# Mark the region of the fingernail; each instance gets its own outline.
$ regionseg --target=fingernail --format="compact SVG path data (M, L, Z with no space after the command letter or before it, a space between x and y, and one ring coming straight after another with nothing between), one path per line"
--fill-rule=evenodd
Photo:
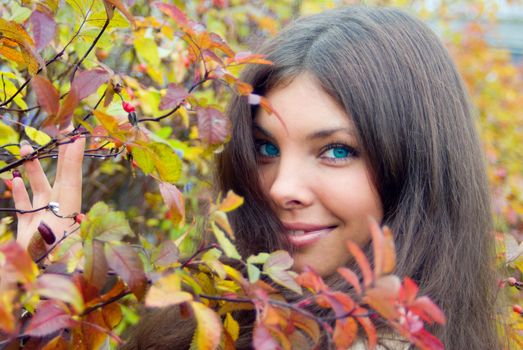
M54 243L56 239L56 237L54 233L50 227L42 221L41 221L38 227L38 231L44 240L48 245L50 245Z
M20 146L30 145L30 144L27 140L23 140L20 142Z
M15 178L21 178L21 174L19 170L16 169L12 171L13 180Z

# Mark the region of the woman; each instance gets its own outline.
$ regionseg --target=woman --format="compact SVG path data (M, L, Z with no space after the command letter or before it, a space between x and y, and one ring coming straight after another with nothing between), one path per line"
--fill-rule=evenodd
M232 137L218 160L217 182L222 191L233 190L245 198L245 204L232 214L238 242L245 254L284 248L292 252L296 271L309 264L328 279L331 285L344 289L334 273L337 267L352 263L342 241L350 239L366 248L369 241L367 219L370 215L393 229L397 251L397 274L412 277L420 286L421 293L428 295L444 310L448 320L447 326L431 330L444 342L447 349L495 349L499 346L493 322L494 282L491 265L493 255L488 190L480 148L463 83L448 54L434 34L422 23L396 9L348 8L330 11L298 20L260 49L274 65L247 67L241 79L253 85L255 93L266 97L279 115L271 115L250 105L245 97L234 97L229 109L233 127ZM184 348L180 333L171 334L170 319L177 317L177 311L171 309L158 312L141 322L128 348ZM19 180L14 193L17 206L28 198ZM27 164L33 189L43 180L43 173L31 179L31 167L38 166ZM79 168L64 161L61 167ZM64 157L81 147L69 148ZM69 171L57 175L61 181Z

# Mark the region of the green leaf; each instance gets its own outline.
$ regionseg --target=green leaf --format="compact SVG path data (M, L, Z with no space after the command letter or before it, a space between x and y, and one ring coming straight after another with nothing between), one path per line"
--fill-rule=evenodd
M259 279L261 272L255 265L247 263L247 269L249 281L250 283L254 283Z
M211 226L216 239L218 243L228 257L235 259L241 259L241 257L236 248L232 243L226 236L224 232L217 227L214 223L211 223Z
M133 158L145 174L150 174L152 173L162 181L170 183L174 183L178 181L180 177L182 168L182 162L172 148L168 145L158 142L153 142L155 143L139 145L133 148Z
M86 240L95 238L101 241L119 241L127 235L132 235L133 233L123 211L112 211L107 204L98 201L87 214L85 219L81 223L81 237Z

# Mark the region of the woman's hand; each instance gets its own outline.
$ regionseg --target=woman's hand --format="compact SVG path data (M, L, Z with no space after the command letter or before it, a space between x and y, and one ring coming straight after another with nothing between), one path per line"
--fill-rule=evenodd
M32 203L22 178L16 177L12 180L13 188L13 197L16 209L23 210L31 210L45 206L52 202L59 203L59 216L70 216L81 211L82 185L82 170L83 154L85 146L85 138L80 138L71 143L59 146L58 164L54 184L52 188L38 160L25 161L24 166L32 192ZM45 222L52 230L59 241L66 231L70 231L74 222L73 218L63 219L55 215L49 210L42 210L33 213L17 214L18 221L17 240L23 247L27 248L41 221ZM30 145L22 145L20 152L22 156L29 154L34 151Z

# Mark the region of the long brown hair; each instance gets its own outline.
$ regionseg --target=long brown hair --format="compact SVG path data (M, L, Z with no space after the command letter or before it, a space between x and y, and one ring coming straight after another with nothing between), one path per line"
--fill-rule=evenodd
M420 285L421 293L429 295L447 313L448 325L432 330L442 339L447 349L498 349L499 345L494 324L494 306L493 248L488 188L481 151L464 85L448 53L436 36L426 25L397 9L354 7L334 10L297 20L260 49L275 64L250 66L241 79L253 85L255 93L263 95L275 86L286 83L303 72L313 74L326 92L342 106L352 118L369 161L384 209L383 223L391 227L395 235L398 262L397 274L413 277ZM245 97L234 97L228 112L233 124L232 138L219 157L217 165L217 181L221 191L232 190L245 197L245 203L232 217L238 241L245 254L288 247L280 229L280 223L270 208L268 200L259 185L252 133L252 122L255 111ZM331 283L338 284L337 278L331 277Z

